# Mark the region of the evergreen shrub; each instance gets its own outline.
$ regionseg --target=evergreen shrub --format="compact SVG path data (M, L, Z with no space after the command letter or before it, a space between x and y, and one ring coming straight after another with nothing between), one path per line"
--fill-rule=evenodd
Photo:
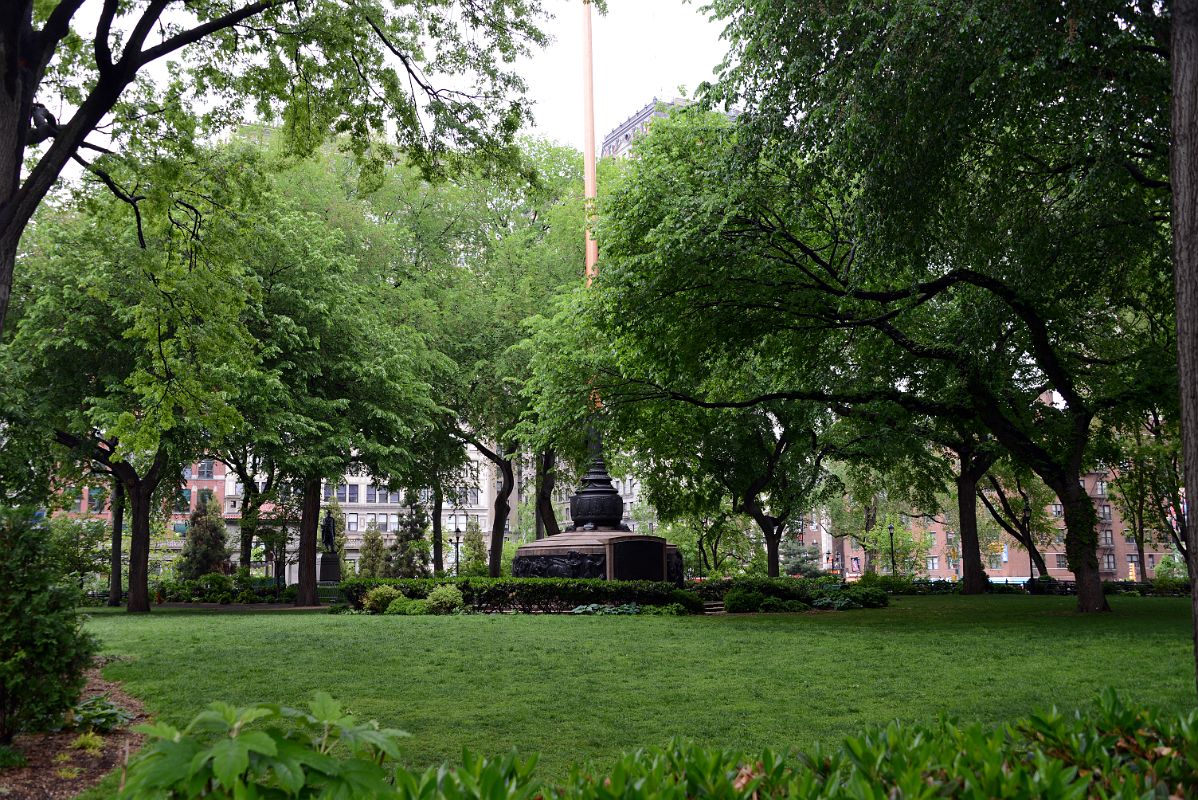
M758 613L767 597L759 591L743 587L738 587L729 591L724 597L724 610L729 613ZM779 598L771 597L772 601Z
M41 729L61 722L64 713L76 705L85 682L84 673L97 649L97 641L82 629L82 620L77 610L79 591L60 582L56 560L43 526L33 511L0 508L0 627L0 745L9 744L18 731Z
M536 758L511 754L491 760L466 753L460 767L438 766L419 773L398 766L400 731L380 729L376 722L359 723L321 692L306 711L262 705L239 709L216 702L181 731L163 722L139 727L151 740L129 764L120 798L167 797L318 797L438 800L531 800L540 796L564 800L641 800L801 798L1034 798L1069 800L1091 797L1198 797L1198 712L1165 713L1129 708L1108 692L1094 709L1067 715L1051 710L993 729L977 725L960 726L949 720L871 728L840 743L793 754L769 750L747 754L731 749L710 749L680 741L623 755L610 769L576 768L561 785L546 784L533 775Z

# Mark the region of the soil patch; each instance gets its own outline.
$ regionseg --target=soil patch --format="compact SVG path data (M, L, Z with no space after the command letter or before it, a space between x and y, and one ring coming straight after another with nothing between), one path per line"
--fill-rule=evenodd
M97 754L71 747L81 732L76 730L42 734L23 734L16 737L13 747L24 755L28 762L25 767L0 772L0 800L55 800L73 797L97 784L105 775L122 764L143 745L144 736L131 730L133 726L147 722L148 718L140 701L125 693L118 683L102 679L99 665L86 672L88 681L80 700L85 700L98 695L107 695L110 701L135 716L127 726L103 735L103 749Z

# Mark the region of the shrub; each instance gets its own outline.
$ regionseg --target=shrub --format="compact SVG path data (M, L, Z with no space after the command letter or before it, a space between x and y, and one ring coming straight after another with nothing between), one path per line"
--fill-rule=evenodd
M194 585L193 595L200 602L221 602L220 598L225 595L233 597L233 581L230 576L218 573L208 573L196 579Z
M241 604L254 604L261 601L258 595L251 590L244 589L235 596L234 602Z
M237 709L217 702L181 731L163 723L139 728L152 740L129 764L121 797L320 797L443 800L531 800L539 796L565 800L671 800L675 798L721 798L725 800L794 797L822 800L851 797L1031 797L1061 800L1094 797L1192 797L1198 795L1198 712L1166 715L1128 708L1108 692L1095 709L1066 716L1052 710L991 730L978 725L959 726L950 721L873 727L834 746L817 746L793 756L771 751L749 754L674 741L667 746L626 753L609 770L575 769L563 785L545 785L533 777L534 758L487 759L466 754L460 767L434 767L421 774L396 766L399 732L353 721L326 694L318 694L309 712L266 705Z
M387 610L391 603L398 598L403 596L399 589L388 585L382 585L370 590L363 599L362 604L363 608L373 614L380 614Z
M441 585L432 590L427 597L427 606L430 614L449 614L464 608L465 603L461 590L451 585Z
M0 617L0 745L10 743L17 731L41 728L55 722L77 702L84 683L84 671L97 650L97 642L83 630L77 609L78 593L64 585L57 585L54 556L33 511L0 508Z
M416 616L427 615L429 611L428 601L421 599L413 599L406 603L403 610L403 615Z
M413 601L405 596L400 595L389 604L383 613L387 615L402 615L406 614L406 608Z
M811 606L799 600L784 600L774 597L767 597L762 602L758 610L763 613L793 613L806 611L810 610Z
M663 606L645 606L641 608L641 613L646 615L659 616L685 616L691 613L686 607L679 603L673 603Z
M1189 581L1182 577L1176 577L1162 576L1158 575L1152 582L1151 586L1153 594L1167 596L1188 594L1190 589Z
M426 599L431 591L440 585L451 585L461 590L466 608L481 612L567 612L579 605L592 604L616 605L635 602L640 605L664 605L675 601L698 613L702 610L702 600L693 593L679 590L671 583L643 581L609 581L598 579L515 578L485 578L467 577L454 579L441 577L436 579L353 579L342 582L339 587L341 598L355 607L362 607L367 593L377 586L390 586L411 598Z
M753 613L759 611L766 597L761 592L745 588L735 588L727 593L724 597L724 608L729 613Z
M228 535L220 507L213 499L206 503L199 505L190 517L188 531L181 556L175 563L175 569L178 575L185 579L196 578L217 572L228 559L231 551L228 545ZM221 591L232 591L231 579L228 586Z

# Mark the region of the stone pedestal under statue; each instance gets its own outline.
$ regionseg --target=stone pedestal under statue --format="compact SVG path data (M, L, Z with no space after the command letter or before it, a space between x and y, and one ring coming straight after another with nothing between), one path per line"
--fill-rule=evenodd
M634 534L622 524L623 500L612 484L596 439L592 451L592 462L579 491L569 499L573 524L560 534L525 544L518 549L512 564L512 577L598 578L612 580L638 580L669 581L681 586L683 579L683 561L678 548L661 537Z
M339 583L341 579L340 562L337 552L321 552L319 575L319 582Z

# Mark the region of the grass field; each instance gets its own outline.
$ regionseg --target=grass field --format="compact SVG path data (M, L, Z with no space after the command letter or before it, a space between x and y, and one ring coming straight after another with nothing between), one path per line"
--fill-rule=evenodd
M1114 598L1111 615L1075 616L1071 597L899 597L889 609L813 614L675 618L536 616L372 617L313 614L237 614L156 612L144 617L100 610L89 623L108 653L130 657L106 668L105 676L122 681L160 719L180 724L214 698L238 704L261 701L301 704L316 690L325 689L359 715L408 730L407 763L418 767L458 759L463 748L496 754L512 748L541 752L540 776L563 777L574 762L608 763L621 751L682 736L710 745L750 749L796 747L838 739L871 723L953 716L966 721L999 722L1054 704L1063 709L1089 704L1107 686L1134 703L1192 707L1194 678L1187 599Z

